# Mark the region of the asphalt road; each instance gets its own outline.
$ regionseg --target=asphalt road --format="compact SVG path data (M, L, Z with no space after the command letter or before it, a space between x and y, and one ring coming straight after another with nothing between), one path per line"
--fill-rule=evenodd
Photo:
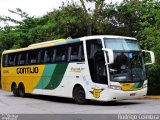
M48 96L34 95L28 95L24 98L16 97L13 96L11 92L7 92L2 90L0 90L0 114L7 114L5 113L12 114L160 114L160 100L147 100L149 99L131 100L119 101L114 103L106 102L90 102L86 105L79 105L74 102L74 100L65 98Z

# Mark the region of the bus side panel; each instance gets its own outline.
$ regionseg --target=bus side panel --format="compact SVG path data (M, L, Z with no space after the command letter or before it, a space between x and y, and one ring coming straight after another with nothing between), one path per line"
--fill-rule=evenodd
M83 85L86 84L85 76L89 73L86 73L85 69L85 64L80 62L78 63L75 62L67 64L62 64L61 63L60 68L54 70L52 77L52 79L47 83L45 88L36 88L33 92L33 94L41 94L48 95L59 96L72 98L73 95L72 94L74 85L78 84L78 83L82 85L85 88L83 89L87 89L86 86ZM60 81L59 84L57 84L57 81ZM54 87L54 84L56 84L56 87ZM60 77L55 77L58 76ZM51 87L48 87L49 86Z
M67 69L65 76L64 80L65 79L66 80L65 84L67 85L65 85L68 92L67 95L68 93L68 97L72 98L73 96L73 89L76 84L80 84L85 90L87 88L83 85L85 81L84 78L87 73L84 71L86 70L85 63L83 62L73 62L75 63L70 63Z
M85 91L86 97L86 99L99 100L106 100L107 98L108 85L104 84L94 83L91 79L90 72L89 74L89 69L86 64L83 64L71 63L68 68L67 73L66 75L70 75L70 79L67 80L69 84L68 85L69 93L69 97L73 97L73 90L76 84L77 85L81 85Z
M34 89L38 83L42 75L45 65L35 65L33 66L22 66L12 67L8 67L2 68L2 89L6 90L7 91L11 91L11 86L13 82L15 82L18 88L19 83L22 82L24 84L25 88L25 92L27 93L31 93Z
M60 84L63 83L64 74L66 73L66 70L68 66L68 63L63 63L61 64L48 64L46 65L42 75L39 82L36 87L34 91L33 90L33 94L40 94L51 95L55 95L55 89L56 90L60 88L62 88L65 86ZM58 92L58 93L56 92L57 94L61 94Z
M75 63L73 64L72 62L68 68L67 74L70 75L70 79L68 80L69 82L69 97L73 97L73 92L74 88L76 85L80 85L82 86L84 90L86 95L86 99L98 100L103 96L99 94L101 94L101 91L97 93L97 91L101 90L102 88L105 89L107 88L107 85L106 85L95 83L91 80L91 78L88 66L84 63L84 64ZM97 97L95 94L96 94L100 95ZM96 90L96 93L95 92Z

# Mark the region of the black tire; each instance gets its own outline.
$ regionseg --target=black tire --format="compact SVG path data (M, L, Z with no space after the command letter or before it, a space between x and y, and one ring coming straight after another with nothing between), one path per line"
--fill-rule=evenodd
M80 86L78 86L74 89L73 94L74 99L77 104L86 104L87 102L86 98L85 97L85 93L84 89Z
M13 83L11 89L13 93L13 94L15 97L19 96L19 92L17 87L15 83Z
M20 97L24 97L25 95L25 88L23 84L24 83L20 83L18 89L19 95Z

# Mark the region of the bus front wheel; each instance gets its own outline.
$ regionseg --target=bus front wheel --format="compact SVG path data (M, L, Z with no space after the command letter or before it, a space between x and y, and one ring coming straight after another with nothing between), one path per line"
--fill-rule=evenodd
M11 89L13 93L14 96L17 97L19 95L18 90L16 83L13 83Z
M23 84L24 83L20 83L18 88L19 94L20 97L24 97L25 95L25 88Z
M84 89L80 86L76 86L73 92L73 96L76 103L81 104L86 104L87 102L86 98L85 97L85 93Z

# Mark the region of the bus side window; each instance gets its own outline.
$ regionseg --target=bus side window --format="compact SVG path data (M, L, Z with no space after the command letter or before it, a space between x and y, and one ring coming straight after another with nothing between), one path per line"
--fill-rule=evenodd
M51 58L51 62L54 63L55 62L56 54L56 49L53 49L52 51Z
M51 61L51 48L47 48L44 52L44 63L50 63Z
M13 64L12 60L13 62L12 57L9 53L8 58L8 65L11 66L12 66L12 62Z
M36 50L34 51L30 51L28 55L29 55L28 58L28 63L31 64L36 64L37 62L38 56L37 52L38 53Z
M38 51L38 59L37 63L41 64L46 63L50 63L51 61L51 48L44 48L46 49L42 49Z
M84 51L83 46L80 46L79 51L79 56L81 61L84 61Z
M2 57L3 60L3 64L2 62L3 66L3 67L7 67L8 65L8 54L3 55L3 59Z
M9 54L8 59L8 66L12 66L16 65L16 55L14 54Z
M97 52L101 51L102 49L102 44L100 39L92 39L94 40L89 40L86 42L87 46L87 53L88 59L92 59L96 53Z
M66 59L66 49L64 48L57 48L57 54L55 60L57 62L64 62Z
M44 55L45 53L43 49L41 49L40 51L39 49L38 56L38 63L43 64L44 62Z
M79 46L75 46L71 47L70 60L71 61L78 61L80 59L79 56L80 58L79 53Z
M30 64L29 63L29 59L28 61L29 56L29 52L27 50L26 55L26 65Z
M26 53L20 53L18 56L18 65L25 65L26 63Z
M15 54L14 59L14 63L15 67L17 64L16 59L17 61L17 54Z
M68 55L68 61L78 61L76 62L80 61L84 61L84 53L83 48L81 44L77 44L75 45L74 45L70 47L69 46Z

